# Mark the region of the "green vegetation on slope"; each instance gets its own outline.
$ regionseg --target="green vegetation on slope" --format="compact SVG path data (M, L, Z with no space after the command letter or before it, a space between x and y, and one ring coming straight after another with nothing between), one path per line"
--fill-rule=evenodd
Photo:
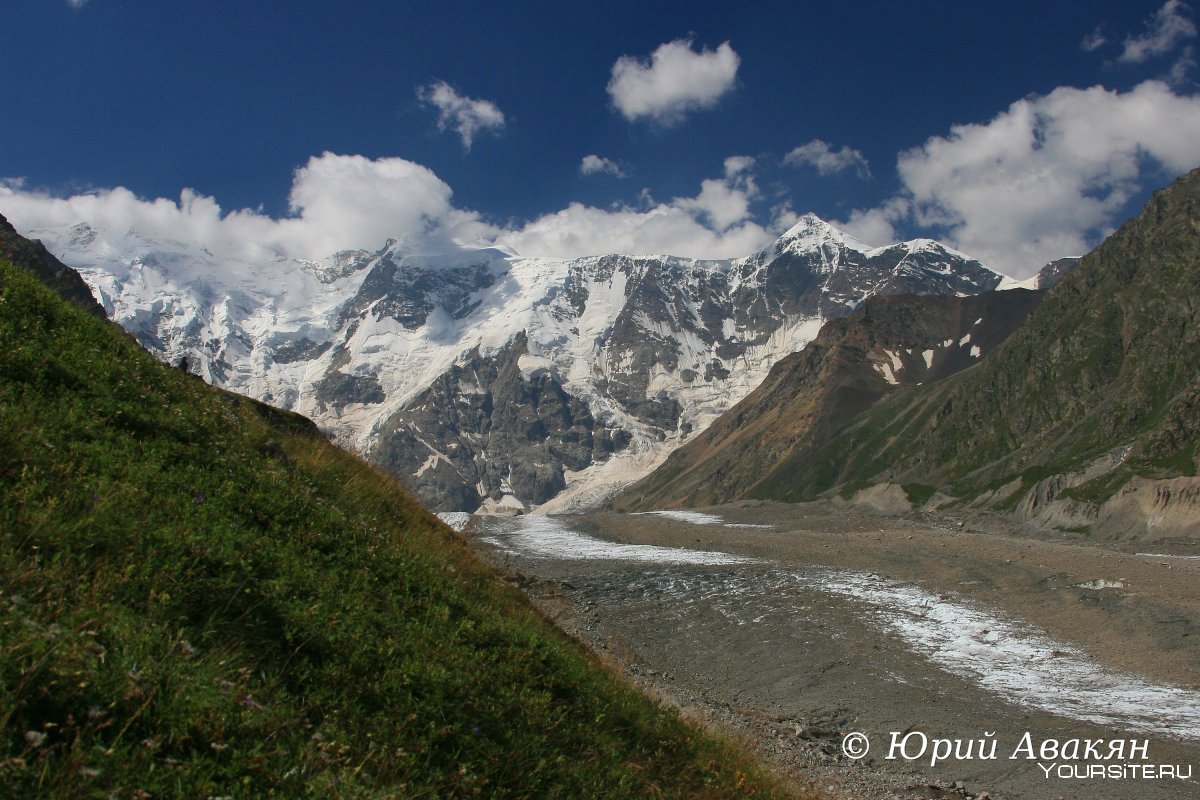
M888 295L870 297L848 316L828 322L805 348L778 361L762 384L692 441L671 454L662 466L615 498L610 506L620 511L719 504L751 496L766 496L778 499L807 499L838 484L837 458L842 445L821 449L839 436L855 417L893 393L904 393L976 365L978 352L990 352L1012 333L1043 297L1041 293L1019 289L964 297ZM908 492L910 499L929 499L936 490L917 481ZM895 370L890 382L882 376L878 365L886 363Z
M1020 329L978 366L935 384L895 392L849 422L840 434L809 457L781 465L756 487L755 496L805 500L836 486L891 482L935 486L966 500L1017 482L1026 490L1045 477L1081 470L1102 456L1123 455L1120 465L1064 492L1064 496L1101 504L1133 477L1160 478L1195 475L1196 444L1200 436L1200 178L1198 169L1155 195L1140 216L1128 222L1056 286ZM1014 507L1025 493L1017 489L994 502Z
M727 746L698 733L606 672L473 558L462 543L387 479L325 442L305 419L211 388L192 376L159 364L110 324L68 305L22 270L0 262L0 752L0 795L11 797L371 797L460 796L519 797L744 796L771 794L761 777Z

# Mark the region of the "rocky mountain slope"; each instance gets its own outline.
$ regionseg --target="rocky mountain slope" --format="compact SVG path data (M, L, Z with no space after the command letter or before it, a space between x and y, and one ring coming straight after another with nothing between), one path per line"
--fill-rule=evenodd
M1196 448L1200 433L1200 172L1194 171L1154 196L1139 216L1125 224L1058 284L1018 330L977 366L939 382L893 392L848 422L838 434L803 458L787 458L755 485L751 495L802 500L839 487L844 495L866 485L903 485L918 496L938 491L933 503L957 502L1015 511L1023 517L1105 536L1200 536L1200 483L1196 478Z
M897 295L869 298L850 316L827 323L813 342L777 363L760 386L691 442L672 453L663 465L614 499L613 508L624 510L706 506L729 502L753 494L758 484L787 464L807 462L818 448L836 436L847 421L889 393L937 381L975 365L1019 326L1045 293L1016 289L965 297Z
M220 256L198 243L158 241L133 231L104 231L85 225L33 232L82 273L111 316L160 357L175 364L182 360L215 384L311 417L336 438L409 485L432 507L439 510L568 509L597 503L644 474L759 384L774 363L811 340L825 321L845 315L872 295L902 293L969 295L996 289L1002 278L974 260L928 239L871 249L812 216L807 216L768 249L740 259L708 261L666 257L603 256L565 261L521 257L491 249L414 256L389 243L377 252L349 251L318 261Z
M39 241L27 239L19 234L4 216L0 214L0 258L19 265L66 300L95 316L105 317L104 309L97 303L90 288L75 271L53 256Z

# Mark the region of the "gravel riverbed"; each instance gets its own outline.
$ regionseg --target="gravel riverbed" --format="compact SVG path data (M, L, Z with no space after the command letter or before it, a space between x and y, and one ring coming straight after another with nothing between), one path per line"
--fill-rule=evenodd
M690 718L740 739L798 785L820 787L836 798L1200 798L1200 560L1194 542L1168 542L1145 554L1134 544L1102 544L1068 534L1030 529L990 517L935 515L877 516L825 503L793 505L750 502L692 512L475 519L465 531L475 547L493 562L512 571L532 599L569 631L644 690ZM842 741L850 733L863 733L870 749L863 758L850 758ZM958 750L932 764L939 741L954 742ZM1145 754L1131 751L1130 742L1148 743ZM1043 759L1042 743L1060 752ZM993 746L996 758L978 757ZM1191 781L1169 775L1193 772Z

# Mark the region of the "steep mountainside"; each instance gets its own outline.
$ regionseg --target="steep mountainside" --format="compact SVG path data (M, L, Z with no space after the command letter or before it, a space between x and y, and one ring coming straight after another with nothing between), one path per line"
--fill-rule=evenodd
M1045 265L1033 278L1030 286L1025 288L1038 289L1047 289L1056 285L1078 266L1082 259L1075 257L1068 257L1052 261Z
M18 798L143 797L719 797L780 796L745 758L624 686L472 556L466 546L394 483L330 443L304 418L216 388L158 362L113 326L63 301L25 271L0 260L0 667L0 796Z
M217 385L308 415L346 444L415 489L433 509L456 510L539 507L560 510L596 503L647 472L761 382L774 362L807 344L826 320L847 314L869 295L900 293L963 295L992 290L1001 278L977 262L927 239L876 249L860 243L809 215L770 248L745 258L712 262L664 257L606 256L565 261L523 258L490 249L421 256L401 253L392 242L377 252L346 252L318 262L269 257L241 260L216 256L200 244L154 241L133 232L98 231L82 224L69 229L37 232L83 273L111 315L161 358L174 363L183 359Z
M77 272L64 264L47 251L41 242L27 239L19 234L4 216L0 214L0 258L22 266L59 295L94 316L105 317L104 309L97 303L90 288Z
M892 391L937 381L976 364L1013 331L1039 302L1043 293L1022 289L964 297L898 295L869 298L850 316L827 323L812 344L778 362L758 388L696 438L672 454L662 466L614 499L613 508L628 510L711 505L744 498L783 462L805 462L816 449L836 435L847 421Z
M1056 286L1023 326L979 366L942 382L891 395L854 420L847 430L804 460L792 459L771 472L754 490L757 495L801 500L839 485L845 488L887 481L936 487L951 498L1016 510L1025 517L1117 535L1142 532L1200 534L1200 485L1196 480L1196 447L1200 431L1200 169L1156 194L1138 217L1126 223Z

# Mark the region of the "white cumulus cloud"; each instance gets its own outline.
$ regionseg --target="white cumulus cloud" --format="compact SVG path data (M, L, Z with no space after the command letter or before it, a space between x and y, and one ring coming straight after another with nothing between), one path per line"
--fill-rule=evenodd
M425 167L400 158L369 159L363 156L326 153L312 158L295 172L289 199L292 216L277 219L253 210L222 211L216 200L185 188L177 201L161 198L146 200L121 187L63 198L27 189L12 181L0 186L0 209L20 231L35 231L42 228L63 228L80 222L120 234L130 229L157 239L201 243L217 256L254 261L278 256L319 259L344 249L375 249L392 237L415 250L446 248L451 241L493 237L498 230L481 222L477 214L453 207L451 188Z
M727 179L732 179L736 176L747 172L753 168L756 162L755 158L751 156L731 156L726 158L723 164L725 175Z
M443 81L436 81L417 90L418 99L438 110L438 127L440 131L452 130L460 136L464 149L469 150L478 134L488 132L497 133L506 126L505 116L492 101L470 98L459 94L456 89Z
M702 180L700 193L694 197L675 198L671 203L677 208L688 211L706 220L715 231L723 231L751 217L750 202L758 197L758 189L750 172L756 160L747 156L731 156L724 161L724 178Z
M862 178L870 177L869 163L860 151L844 146L837 150L823 140L815 139L806 144L796 147L785 156L784 163L793 166L808 165L816 168L820 175L826 176L846 171L853 171Z
M1138 35L1127 38L1123 44L1123 51L1119 58L1121 62L1140 63L1154 57L1169 53L1185 41L1198 35L1195 24L1186 14L1190 9L1188 5L1180 0L1169 0L1148 20L1145 31Z
M630 121L647 118L665 127L681 123L689 112L712 107L735 86L740 58L727 41L713 50L703 48L697 52L690 39L681 39L659 45L648 60L626 55L615 61L607 90L616 109Z
M910 202L905 197L893 197L878 208L854 210L845 221L830 221L833 225L850 234L862 242L874 246L885 246L896 242L899 238L896 226L911 214Z
M502 235L498 241L524 255L557 258L567 258L599 254L655 255L666 254L697 258L727 258L749 254L770 244L774 237L756 223L748 222L717 232L701 223L693 213L672 203L660 203L645 209L622 207L615 209L600 209L572 202L568 207L552 214L543 215L519 229Z
M1053 258L1086 253L1112 228L1131 195L1140 190L1148 173L1161 169L1175 176L1200 165L1200 97L1177 95L1163 82L1147 81L1124 93L1097 87L1086 89L1061 87L1047 95L1020 100L987 123L954 126L948 136L937 136L898 157L898 171L916 223L945 228L950 244L1015 277L1025 277ZM860 211L850 221L865 225L894 221L896 210Z
M0 180L0 210L21 232L36 236L40 231L61 231L82 221L120 241L130 230L151 240L199 243L234 271L280 257L318 259L346 249L375 249L394 238L409 252L446 252L462 243L507 245L523 255L566 258L609 253L670 254L704 259L746 255L770 244L775 235L751 219L750 202L759 195L751 173L753 158L735 156L725 161L723 177L703 181L698 195L658 202L644 193L639 204L602 209L572 203L559 211L503 228L486 223L476 212L454 206L451 187L425 166L399 158L376 158L328 153L313 157L295 170L289 198L291 215L279 218L250 209L223 211L216 199L185 188L177 199L144 199L121 187L63 197L26 187L19 179Z
M279 221L286 228L295 228L287 240L288 249L323 254L350 247L376 247L388 238L408 239L416 246L428 246L435 240L478 235L478 215L455 208L451 202L452 189L425 166L400 158L371 159L358 155L338 155L324 153L296 171L289 201L295 218Z
M579 169L581 175L586 176L598 174L610 174L620 178L626 177L624 172L616 162L610 159L593 154L583 156Z
M750 172L755 160L745 156L732 156L724 162L724 177L703 180L698 195L691 197L677 197L668 202L655 201L645 192L640 207L625 206L603 209L573 203L558 212L544 215L520 227L500 234L498 242L524 255L561 258L614 253L637 255L665 254L698 258L727 258L749 254L769 245L776 234L752 220L751 202L760 195Z

